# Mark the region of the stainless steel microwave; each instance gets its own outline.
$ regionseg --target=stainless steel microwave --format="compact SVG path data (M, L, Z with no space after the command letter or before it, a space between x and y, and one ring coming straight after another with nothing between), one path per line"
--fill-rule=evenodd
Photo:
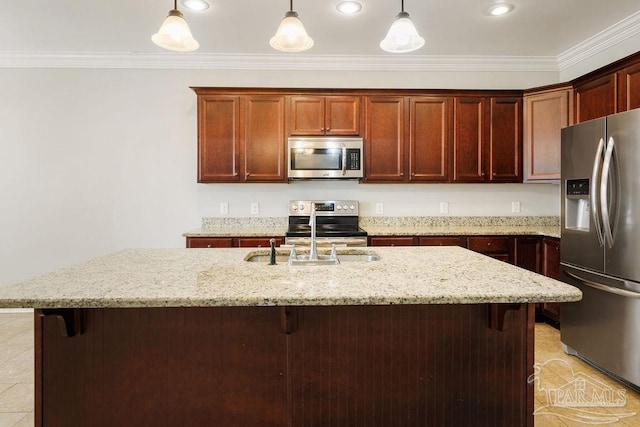
M363 177L363 139L358 137L289 137L288 142L288 179L357 179Z

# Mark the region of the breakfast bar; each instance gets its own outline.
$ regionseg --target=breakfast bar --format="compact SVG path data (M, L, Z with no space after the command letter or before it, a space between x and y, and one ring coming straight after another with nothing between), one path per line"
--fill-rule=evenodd
M338 248L336 265L287 265L288 250L277 249L276 265L268 265L268 250L249 248L211 249L128 249L0 289L0 307L31 307L35 309L36 343L36 425L167 425L290 426L364 425L368 426L483 425L533 426L533 384L526 380L533 372L535 302L574 302L582 298L578 288L459 247Z

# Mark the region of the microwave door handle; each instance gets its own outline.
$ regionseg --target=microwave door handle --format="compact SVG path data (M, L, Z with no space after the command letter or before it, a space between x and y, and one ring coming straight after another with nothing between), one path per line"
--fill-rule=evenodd
M610 220L609 203L609 192L608 190L609 178L611 167L611 162L615 147L614 141L613 137L610 137L607 146L604 159L600 185L600 195L601 193L600 203L604 233L607 245L610 249L613 245L613 234Z
M591 200L591 213L593 221L595 225L596 232L600 246L604 246L604 238L599 216L598 211L598 191L599 189L597 180L600 172L602 153L604 149L604 140L602 137L598 144L595 155L590 186Z
M345 176L347 171L346 172L347 162L347 149L345 145L343 143L342 148L342 175Z

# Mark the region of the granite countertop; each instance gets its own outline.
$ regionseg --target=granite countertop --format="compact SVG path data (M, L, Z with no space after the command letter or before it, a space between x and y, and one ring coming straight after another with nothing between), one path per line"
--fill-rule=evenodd
M273 266L262 263L244 262L245 257L258 252L266 254L267 250L240 248L210 249L128 249L6 287L0 287L0 307L66 308L175 307L226 306L431 304L566 302L581 300L581 292L572 286L459 247L379 247L363 249L379 255L380 260L371 262L353 262L324 266L289 266L283 263ZM344 248L338 254L364 250Z
M450 236L459 235L463 236L484 235L530 235L560 238L560 226L558 217L535 217L522 216L518 217L360 217L360 227L366 231L370 236ZM183 233L183 237L222 237L245 236L249 237L268 236L284 236L287 230L287 218L271 217L250 217L248 218L203 218L201 228Z

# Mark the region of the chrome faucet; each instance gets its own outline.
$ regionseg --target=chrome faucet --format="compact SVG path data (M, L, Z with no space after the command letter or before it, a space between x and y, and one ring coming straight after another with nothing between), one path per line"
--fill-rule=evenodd
M309 225L311 229L311 243L310 247L309 260L317 261L318 257L316 241L316 209L315 202L311 202L311 209L310 214Z

